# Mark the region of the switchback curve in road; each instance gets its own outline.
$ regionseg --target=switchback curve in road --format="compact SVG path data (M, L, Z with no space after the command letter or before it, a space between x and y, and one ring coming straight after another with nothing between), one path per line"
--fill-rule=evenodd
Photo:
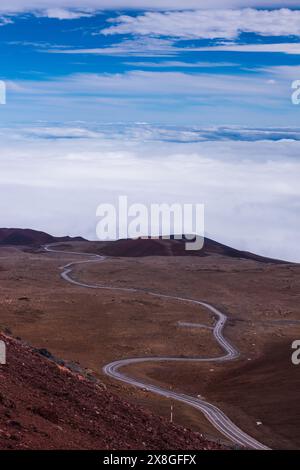
M239 351L223 336L223 332L227 319L226 314L207 302L186 298L157 293L146 290L134 288L125 288L109 286L89 284L81 282L70 276L75 265L92 263L104 261L107 257L96 254L92 254L73 251L64 251L55 249L56 244L42 246L44 250L51 253L58 253L62 255L88 256L88 260L71 262L61 267L61 278L67 282L80 287L95 289L111 290L115 291L141 293L156 297L197 305L204 307L214 316L216 322L212 330L215 339L224 351L224 355L217 357L176 357L172 356L158 357L148 357L128 358L115 361L104 366L103 370L105 374L115 379L142 389L152 392L161 396L181 402L201 411L216 429L232 442L239 446L252 449L263 450L270 449L243 431L237 426L216 406L200 398L166 389L162 387L139 380L120 371L120 369L133 364L151 362L190 362L194 363L205 362L221 362L233 360L239 357ZM184 324L181 326L188 326Z

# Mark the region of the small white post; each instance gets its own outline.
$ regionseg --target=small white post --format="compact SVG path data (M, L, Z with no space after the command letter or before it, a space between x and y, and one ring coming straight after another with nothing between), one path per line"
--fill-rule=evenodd
M0 341L0 365L5 365L6 363L6 343L5 345L4 341Z

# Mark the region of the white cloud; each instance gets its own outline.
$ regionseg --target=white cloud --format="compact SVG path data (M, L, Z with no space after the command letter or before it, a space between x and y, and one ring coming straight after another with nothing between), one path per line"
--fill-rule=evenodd
M2 225L34 227L57 234L81 234L94 239L96 223L95 211L98 203L115 201L119 194L128 194L130 202L183 202L206 203L206 230L217 239L235 246L271 256L300 261L300 248L298 244L300 192L299 182L300 166L299 160L300 142L206 142L194 144L156 142L144 142L144 134L135 134L134 141L123 137L62 140L41 139L41 133L37 128L38 140L29 140L16 130L3 129L1 133L0 168L0 208ZM65 132L66 136L74 133L74 126L61 132L52 128L56 135Z
M197 9L233 8L256 7L265 7L274 8L283 6L288 7L299 7L299 0L183 0L106 0L11 0L8 2L1 2L0 9L0 13L7 13L26 12L41 11L54 8L71 9L85 9L100 10L104 9L109 10L131 9L140 10L162 10L167 11Z
M124 73L110 74L79 74L48 80L18 80L7 83L8 93L8 105L2 111L6 120L16 120L16 116L24 116L23 120L44 119L46 110L48 119L54 121L76 119L103 120L116 122L118 120L164 122L174 123L229 124L273 126L280 125L283 115L287 126L298 120L299 108L291 104L291 81L283 71L271 68L258 73L248 72L241 74L227 73L195 73L155 70L136 70ZM298 78L296 69L294 79Z
M69 10L61 8L52 8L44 10L42 13L41 11L41 16L45 16L49 18L64 20L68 20L77 19L83 17L88 17L92 15L92 13L91 12L76 10Z
M275 126L282 125L282 118L288 127L297 123L299 118L299 106L292 106L291 97L292 93L291 84L293 80L299 79L299 68L291 67L288 75L286 69L275 67L266 67L255 72L246 70L238 74L217 69L210 71L205 70L181 71L174 71L159 69L132 70L125 73L77 74L45 80L16 80L7 82L8 96L8 105L0 110L5 121L14 121L22 116L24 121L45 119L45 110L50 121L80 119L115 121L122 120L135 121L168 122L174 124L207 124L229 125L236 124L249 126Z
M127 34L152 35L172 37L188 39L201 38L214 39L219 38L234 39L238 37L241 32L252 32L260 35L269 36L280 36L291 35L300 36L300 11L286 9L274 10L258 10L247 8L248 9L230 10L205 10L178 12L149 12L135 17L127 15L123 15L110 21L115 24L102 30L102 34Z
M214 68L225 67L237 67L239 64L231 62L185 62L177 60L165 60L167 61L153 62L124 62L125 65L129 65L133 67L146 68L160 69L167 68L173 68L173 67L178 69L182 68L191 69Z
M54 48L41 51L54 54L85 54L100 55L123 56L148 57L153 57L160 56L164 57L174 55L178 50L173 44L173 42L167 39L149 38L139 38L131 40L126 40L120 43L114 44L110 46L100 48L70 49L60 49Z
M145 122L136 122L131 124L125 123L105 123L101 124L97 123L92 124L84 121L72 121L65 124L56 125L45 122L39 122L37 126L32 125L28 127L23 125L21 129L17 127L14 131L14 136L16 140L25 139L33 140L40 139L44 140L47 139L53 140L64 139L92 139L119 140L134 142L182 142L186 143L201 142L233 141L248 142L287 142L300 141L300 127L267 127L253 128L237 126L210 126L206 127L198 126L189 126L155 125ZM0 132L4 137L7 132L12 137L12 129L8 129L2 128ZM290 158L298 159L298 154L290 151L289 154ZM98 100L105 102L106 98ZM255 159L255 155L252 155L251 159Z
M300 67L299 65L297 66L277 66L267 67L264 69L266 73L271 74L275 77L273 78L286 79L290 81L290 82L296 79L300 79Z
M149 68L209 68L230 67L235 67L239 64L235 63L227 62L192 62L176 61L168 60L170 61L150 62L123 62L127 65L136 67Z
M205 47L183 46L185 47L178 46L174 40L142 36L129 40L125 40L107 47L97 48L71 49L65 46L51 46L48 50L44 44L31 44L40 49L41 52L55 54L79 54L102 55L144 57L164 57L175 56L182 53L189 52L205 52L209 51L224 52L241 52L246 53L250 52L257 53L279 53L295 55L300 55L300 44L296 42L286 43L273 43L237 44L232 42L220 45ZM201 67L201 62L194 63L185 63L181 61L170 62L150 63L142 63L142 67L169 67L173 66L182 67ZM217 66L226 66L237 65L230 63L222 62L215 64L212 61L210 67ZM202 62L204 68L210 64Z
M29 138L54 139L85 139L98 138L103 137L101 133L85 128L77 126L76 127L64 126L57 126L23 127L21 134L24 138Z
M268 74L259 75L245 74L241 77L233 74L196 73L190 74L181 72L159 71L145 71L137 70L119 74L77 74L61 79L47 81L18 81L8 82L8 88L18 93L36 96L61 96L65 94L77 96L106 96L110 94L115 98L119 96L140 96L147 97L172 95L177 97L190 96L195 98L207 100L212 99L218 100L226 97L226 101L235 99L242 103L252 102L254 96L264 102L274 101L278 106L279 99L286 99L286 84L281 81L279 75L277 81L271 84L269 80L273 78L273 71L271 67Z
M11 19L7 17L0 17L0 26L5 26L5 25L13 23L12 19Z
M279 43L277 44L230 44L218 46L206 47L198 48L199 51L219 51L242 52L247 52L270 53L281 53L299 55L300 53L300 43Z

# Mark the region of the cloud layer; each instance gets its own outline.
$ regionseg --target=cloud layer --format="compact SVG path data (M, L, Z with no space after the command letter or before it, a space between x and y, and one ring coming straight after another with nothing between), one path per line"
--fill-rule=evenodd
M299 55L300 12L288 9L263 11L252 7L296 6L298 2L242 1L112 0L12 0L0 6L0 12L31 12L42 18L25 15L10 26L10 43L1 42L4 54L17 59L24 52L24 61L12 60L4 63L8 93L7 105L0 109L2 122L24 119L22 128L1 129L0 170L0 212L3 225L29 226L60 234L80 234L94 239L96 226L95 209L100 202L113 202L120 194L127 194L133 202L185 202L206 203L206 232L220 241L266 255L300 261L300 247L295 236L300 230L298 213L300 206L299 176L300 131L297 127L300 108L291 104L291 82L300 78ZM122 126L119 121L143 121L168 124ZM90 19L84 18L104 9L116 10ZM287 54L234 54L240 52L283 52ZM139 12L121 11L125 8L139 8ZM3 21L15 21L8 14Z
M300 230L298 213L300 205L299 162L300 142L244 142L231 140L190 143L167 142L158 136L165 133L157 128L155 132L158 141L144 140L146 128L138 126L126 134L103 135L98 131L86 129L86 134L74 122L73 126L37 128L31 130L5 129L1 130L0 181L0 207L2 226L29 226L60 234L80 234L95 239L96 208L101 202L114 203L119 195L128 195L130 203L192 202L206 204L206 232L215 238L240 248L250 250L270 256L300 261L300 248L296 235Z
M287 9L283 9L270 11L264 10L249 9L231 10L204 10L189 12L149 12L135 17L127 15L121 16L111 21L118 24L109 27L102 30L102 34L135 34L148 36L152 35L172 37L188 39L200 38L213 39L219 38L228 39L234 39L238 37L241 32L249 32L265 36L300 36L300 11L295 11Z
M2 2L0 6L0 13L29 12L47 10L55 8L68 9L77 9L81 10L86 8L96 10L100 10L104 9L111 10L125 9L148 10L183 10L204 8L208 9L223 8L265 7L274 8L283 6L290 7L299 7L299 0L206 0L202 1L196 0L163 0L74 0L11 0L8 2Z
M229 44L217 46L206 47L198 48L199 52L204 51L234 52L241 52L248 53L246 52L259 53L280 53L292 55L300 55L300 43L276 43L270 44L266 44Z
M84 17L88 17L92 16L92 12L85 11L79 10L71 10L60 8L56 7L58 8L51 8L44 10L40 12L40 16L43 16L54 19L66 20L70 20L77 19Z

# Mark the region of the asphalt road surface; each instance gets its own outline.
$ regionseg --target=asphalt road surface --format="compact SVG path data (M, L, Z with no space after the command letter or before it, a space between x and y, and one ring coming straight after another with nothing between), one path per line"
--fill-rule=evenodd
M185 303L200 305L208 310L215 318L216 322L212 330L215 339L224 351L224 355L217 357L147 357L129 358L118 360L104 366L103 370L105 374L115 379L145 390L152 392L167 398L173 399L191 406L201 411L217 430L232 442L239 446L251 449L267 450L269 448L247 434L239 428L217 407L200 398L169 390L162 387L138 380L120 371L124 366L128 366L133 364L151 362L193 362L197 363L202 362L221 362L233 360L239 357L239 352L223 335L223 331L228 317L218 309L206 302L197 300L168 295L161 294L141 289L129 288L122 288L110 286L96 285L83 283L75 279L70 276L75 265L99 262L103 261L108 258L101 255L59 250L55 249L56 244L42 246L45 251L62 255L72 255L88 257L88 260L72 262L62 267L61 277L66 281L77 286L92 289L101 289L117 291L141 293L156 297L175 300ZM182 323L182 327L188 327L188 323Z

